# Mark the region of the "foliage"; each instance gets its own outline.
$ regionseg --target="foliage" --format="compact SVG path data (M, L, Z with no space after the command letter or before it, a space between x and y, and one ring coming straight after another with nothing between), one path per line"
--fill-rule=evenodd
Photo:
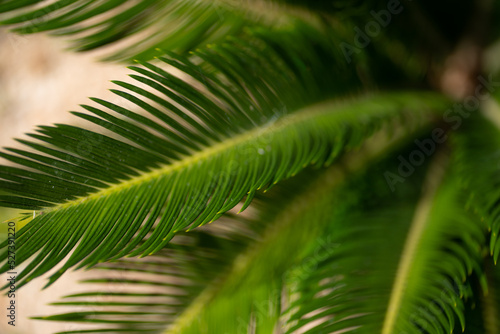
M65 0L8 0L0 2L0 23L22 34L45 32L71 38L74 51L109 50L105 59L131 63L131 81L115 81L113 92L123 103L113 103L97 98L73 115L87 122L85 127L62 124L39 127L16 147L0 151L0 206L25 210L14 221L24 225L15 238L16 265L25 265L15 280L18 288L48 273L48 287L70 269L88 268L95 277L84 282L88 292L69 295L54 305L79 307L78 311L35 317L43 320L85 323L64 333L400 333L497 333L500 329L499 278L500 233L498 177L500 133L492 113L496 105L494 76L489 64L476 63L449 69L466 52L475 52L478 60L498 36L495 24L488 33L485 13L498 12L498 5L482 1L444 2L354 1L294 1ZM465 93L441 86L451 72L466 80ZM10 270L11 240L1 243L2 274ZM449 21L442 20L449 8L455 10Z

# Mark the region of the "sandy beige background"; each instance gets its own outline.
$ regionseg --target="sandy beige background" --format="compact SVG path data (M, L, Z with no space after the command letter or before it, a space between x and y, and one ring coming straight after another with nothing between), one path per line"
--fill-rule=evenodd
M112 87L111 79L126 80L126 74L131 72L121 65L99 63L95 61L96 54L77 54L63 51L68 45L62 41L42 35L28 36L18 36L0 29L0 147L12 146L21 147L12 139L15 137L26 138L24 133L33 131L35 125L46 125L58 122L71 123L75 124L76 118L68 114L68 110L82 111L78 104L89 103L88 96L102 97L111 101L117 100L106 90ZM8 301L7 296L0 296L0 333L5 334L19 333L26 334L44 334L75 329L74 325L63 323L29 320L29 316L48 315L61 311L61 307L46 306L47 303L57 301L59 296L86 289L74 282L86 275L83 271L78 271L65 276L49 289L41 291L45 278L35 280L16 293L16 304L17 308L16 327L7 325L6 308ZM0 222L12 218L13 211L0 210ZM0 282L2 286L6 281L7 275L0 275ZM6 163L2 158L1 163Z

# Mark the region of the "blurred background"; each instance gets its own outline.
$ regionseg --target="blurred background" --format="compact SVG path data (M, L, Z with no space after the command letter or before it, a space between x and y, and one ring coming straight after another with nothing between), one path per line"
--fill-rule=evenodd
M79 104L91 102L86 98L97 96L114 102L115 98L108 90L114 85L109 80L124 80L129 72L123 65L98 62L95 54L77 54L65 50L64 41L48 37L42 34L31 36L21 36L10 33L5 30L0 30L0 147L22 147L13 138L27 138L25 132L32 132L37 125L49 125L55 123L63 123L78 124L78 120L67 111L81 111ZM83 290L76 282L87 275L82 271L69 273L48 289L41 291L47 280L42 277L32 282L16 293L16 327L8 326L4 305L10 300L4 295L0 295L1 316L0 334L45 334L63 331L69 331L76 325L33 320L28 317L55 314L50 310L63 311L61 307L46 306L48 303L57 301L60 296ZM16 211L0 208L0 223L17 216ZM3 222L0 227L0 240L6 239L7 226ZM0 275L1 285L6 283L7 275ZM2 164L9 163L2 159Z

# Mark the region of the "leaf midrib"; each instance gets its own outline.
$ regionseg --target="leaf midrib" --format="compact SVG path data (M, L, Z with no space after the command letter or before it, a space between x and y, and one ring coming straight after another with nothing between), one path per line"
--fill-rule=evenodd
M382 334L392 334L395 328L396 322L403 299L406 285L411 269L412 263L419 246L428 222L434 199L445 172L443 167L448 157L440 151L429 169L427 178L424 185L424 192L416 208L401 257L399 262L390 297L382 328Z

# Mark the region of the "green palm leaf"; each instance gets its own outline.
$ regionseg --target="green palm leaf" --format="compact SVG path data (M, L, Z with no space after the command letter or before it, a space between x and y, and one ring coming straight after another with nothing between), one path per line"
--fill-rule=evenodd
M92 270L94 277L81 282L93 289L85 292L66 296L62 301L52 304L66 307L70 306L85 307L84 311L65 313L47 317L35 317L42 320L87 323L94 324L94 329L84 327L80 330L65 331L64 333L95 332L142 332L161 333L172 324L178 314L182 313L199 294L210 284L214 284L217 277L226 270L240 251L258 236L262 227L257 224L242 223L241 219L225 217L216 225L211 225L189 233L181 233L165 248L155 255L142 260L134 259L121 260L106 264L99 264ZM106 283L98 290L94 284Z
M460 166L463 180L463 187L467 194L468 200L467 204L486 224L491 231L490 244L490 252L496 264L500 253L500 241L499 237L500 229L499 203L498 184L498 173L500 141L500 133L497 127L490 121L485 119L480 115L473 115L464 126L464 132L457 136L455 140L457 144L457 159L456 163ZM475 173L479 168L483 172Z
M372 181L379 175L380 170L376 168L367 176L359 175L370 163L374 163L400 145L400 140L385 140L375 137L368 140L366 147L360 152L354 152L343 157L338 163L319 175L298 175L287 184L282 194L271 194L265 203L274 203L263 208L256 221L267 221L269 225L260 239L239 256L231 268L216 285L208 288L198 297L186 311L179 315L174 324L166 333L209 333L215 331L223 333L237 333L258 332L269 333L282 328L281 315L290 282L290 270L304 261L304 250L328 252L332 242L323 234L326 227L330 225L334 219L346 213L360 197L364 191L357 186L357 182ZM307 186L301 188L295 185L302 182ZM238 300L238 307L234 307L234 300ZM378 183L387 190L387 185Z
M241 215L228 222L223 221L190 232L178 234L166 248L156 255L138 260L122 260L108 264L99 264L91 270L99 277L91 283L106 282L106 289L71 296L55 305L70 306L86 306L86 311L36 318L45 320L60 321L93 322L104 319L116 325L112 330L99 327L92 329L80 329L64 333L75 333L109 331L140 331L162 332L160 328L169 333L198 333L218 331L225 333L242 333L258 317L258 331L268 332L277 324L280 315L279 296L289 269L295 267L306 249L317 249L317 240L331 221L331 215L342 216L362 194L368 192L356 186L367 180L373 181L379 174L379 169L375 169L367 176L356 176L370 162L378 160L398 145L399 141L376 138L369 141L370 145L361 151L352 153L341 159L341 166L333 166L320 175L310 170L282 183L266 194L256 194L259 199L253 207L257 211L247 223ZM150 300L150 305L144 304L143 295L106 293L117 289L111 287L124 283L123 289L137 291L137 287L149 282L175 282L187 278L194 284L181 287L183 291L178 300L168 300L161 306ZM147 280L117 280L101 273L102 269L138 272L148 271ZM213 236L212 248L198 242L185 242L192 239L196 240L210 231L216 232L225 225L234 229L224 235L229 241L220 238L220 233ZM148 270L150 264L155 264L163 253L170 259L161 271ZM96 295L111 296L116 302L110 304L87 299ZM148 323L149 318L139 321L146 314L159 316L159 322L155 324ZM159 306L169 310L176 309L174 313L162 316L157 314ZM151 292L163 296L169 284L164 287L158 287ZM322 247L331 247L330 239L323 240ZM118 305L117 300L129 300L128 304ZM389 191L384 182L376 187ZM138 320L133 323L123 322L124 316L128 320ZM234 300L238 300L238 307L231 306ZM189 257L185 257L179 251L185 250ZM130 313L134 305L137 314ZM232 247L213 247L228 244ZM266 307L270 302L274 310ZM178 247L179 241L186 247ZM355 176L355 181L346 181ZM311 223L304 227L305 220ZM247 235L256 235L255 240ZM238 227L237 221L244 221Z
M157 91L153 94L131 84L116 82L128 91L114 92L148 112L151 118L99 99L93 100L110 111L83 105L92 114L74 113L80 117L107 129L108 135L66 125L40 128L37 134L30 134L36 141L20 141L36 151L13 149L1 156L25 168L2 166L0 184L5 194L0 197L0 205L36 210L24 217L36 216L17 236L17 263L22 263L37 252L36 256L18 277L19 286L51 269L73 251L63 267L51 276L50 284L72 266L84 267L124 256L151 255L163 248L178 231L203 225L218 218L246 197L245 209L258 189L264 189L295 174L308 165L329 165L341 152L358 146L384 124L393 126L396 118L408 124L404 131L416 131L432 119L432 110L441 108L446 100L423 93L373 97L351 104L325 101L331 94L331 87L346 86L353 81L339 81L344 73L338 70L336 76L324 77L323 72L339 54L316 30L300 29L277 42L280 35L252 35L247 39L194 53L204 61L199 66L181 57L160 58L162 63L182 69L206 89L200 89L168 73L159 64L143 63L143 67L131 67L137 74L133 78ZM297 41L303 41L300 46L310 45L308 54L297 50ZM287 75L275 77L272 67ZM1 271L10 269L5 262ZM226 67L217 66L225 61ZM147 235L149 240L140 244ZM425 95L425 103L419 102Z
M45 32L70 39L73 51L104 50L106 60L135 61L130 81L115 81L115 102L95 98L75 114L75 125L40 126L15 148L5 148L0 155L9 162L0 165L0 207L25 210L14 221L20 225L16 235L0 244L0 274L13 269L10 258L15 247L16 289L41 276L48 276L48 287L69 269L89 269L85 292L69 295L53 304L67 309L60 314L34 318L79 324L83 327L67 327L63 333L181 333L185 334L292 333L448 334L454 332L492 334L500 332L499 271L495 265L500 255L500 198L498 174L500 143L497 84L488 73L495 71L497 23L491 21L500 6L490 1L337 1L272 0L237 2L230 0L6 0L0 2L0 25L22 34ZM419 152L408 142L431 132L434 141L432 151L416 140ZM407 155L413 168L403 178L402 167ZM462 100L463 104L450 102L441 92ZM397 188L387 177L396 169ZM437 146L436 132L447 142ZM420 152L421 162L412 160Z
M42 0L30 1L11 0L0 3L0 24L11 26L14 32L24 34L43 32L50 32L54 35L72 37L72 49L79 51L87 51L122 42L106 59L110 60L127 60L138 59L147 60L162 54L157 48L182 52L189 51L197 47L229 35L235 36L240 34L245 28L259 26L274 28L289 24L295 15L291 9L283 4L278 5L272 1L260 3L256 5L248 4L244 7L237 6L231 1L204 1L154 0L129 1L121 0L59 0L48 3Z
M390 145L380 151L369 154L358 152L342 159L342 167L334 166L320 176L300 175L269 193L266 200L258 206L261 213L248 226L267 220L268 226L257 241L250 241L215 279L205 279L209 284L186 302L174 317L162 316L164 333L245 333L252 330L266 333L278 328L288 328L288 332L318 333L355 330L362 333L381 332L389 317L394 295L400 295L399 306L393 316L395 331L404 330L410 333L420 333L422 329L429 333L449 332L456 327L463 331L466 301L481 297L486 288L480 265L485 236L485 227L464 211L455 177L447 177L442 185L437 184L419 200L418 184L424 175L415 175L414 184L407 184L397 193L392 193L379 175L394 165L394 155L373 166L367 172L357 176L369 160L379 159ZM84 319L87 313L57 315L43 319L63 321L91 321L96 318L110 317L109 311L115 306L81 302L63 302L59 305L86 305L93 309L98 306L106 306L105 311L95 311L92 319ZM474 296L466 279L473 273L480 275L482 288ZM149 323L132 324L113 321L117 325L124 325L123 331L148 331ZM474 334L474 324L468 312L466 331ZM157 311L156 303L141 309ZM404 290L397 282L400 277L406 282ZM414 256L408 256L409 251L399 251L413 247ZM418 247L407 239L419 238ZM420 233L414 232L420 223L424 223ZM435 170L431 169L427 174L436 177ZM431 208L421 207L431 200ZM83 329L73 331L67 333L83 333ZM412 276L404 278L403 270ZM117 318L129 314L116 313ZM424 211L425 221L419 221ZM163 305L172 308L178 304ZM137 283L127 282L129 286Z
M289 333L308 328L307 333L357 332L362 333L449 333L454 330L457 320L462 331L465 325L464 299L472 297L472 291L466 279L473 271L481 276L482 288L487 289L481 266L482 250L485 240L485 227L477 222L476 217L468 215L462 210L456 179L447 177L440 186L443 171L436 171L444 167L435 164L430 169L425 191L417 205L409 198L392 199L381 210L379 206L364 208L365 214L358 213L333 224L329 233L337 247L325 258L319 258L313 267L320 270L298 271L303 278L294 290L297 295L288 310Z

